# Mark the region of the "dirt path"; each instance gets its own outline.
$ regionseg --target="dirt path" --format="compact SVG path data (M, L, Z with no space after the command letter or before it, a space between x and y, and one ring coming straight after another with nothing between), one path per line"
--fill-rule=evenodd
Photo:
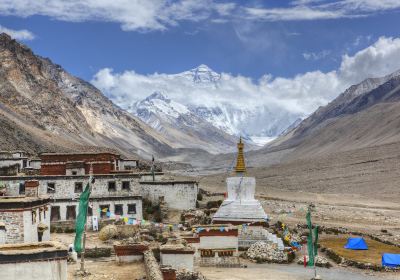
M131 280L140 279L145 276L145 269L143 263L139 263L119 264L115 262L113 258L104 258L100 259L95 259L97 260L89 259L86 262L86 270L92 274L84 278L75 276L75 272L80 268L80 264L68 264L68 280L79 280L83 279L88 280Z

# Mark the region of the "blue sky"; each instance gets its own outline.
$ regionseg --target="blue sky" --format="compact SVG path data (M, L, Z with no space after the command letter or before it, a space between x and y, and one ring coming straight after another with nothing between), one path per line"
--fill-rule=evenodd
M74 74L89 81L100 68L109 67L118 72L130 69L143 74L158 73L178 73L204 63L216 71L243 75L257 79L267 73L275 76L290 77L296 74L314 70L329 71L337 68L341 61L341 56L346 53L351 55L366 47L382 36L391 37L399 37L400 11L393 1L393 8L383 10L376 8L361 17L350 18L360 13L357 9L347 12L351 17L304 19L293 20L283 19L266 20L255 18L239 18L231 11L232 15L223 18L220 23L213 22L221 17L212 15L200 20L181 20L173 25L167 25L161 30L155 28L122 30L123 19L116 19L89 17L85 19L65 18L64 14L70 10L61 11L59 15L49 12L33 12L28 17L25 10L10 12L0 6L0 26L15 30L28 29L35 37L24 42L37 53L50 58ZM236 6L255 7L262 9L294 9L293 1L280 1L254 1L234 2Z
M180 73L204 63L217 72L231 73L225 77L226 90L218 93L212 92L208 97L225 95L224 103L234 96L252 97L303 115L309 114L319 106L326 104L347 87L369 77L386 75L400 68L400 0L294 0L290 1L276 0L255 1L187 0L178 1L166 0L71 0L67 1L55 0L0 0L0 30L6 31L33 49L37 54L48 57L71 73L93 83L122 107L129 101L136 101L161 88L170 88L168 94L184 101L191 89L185 82L176 80L172 83L164 74Z

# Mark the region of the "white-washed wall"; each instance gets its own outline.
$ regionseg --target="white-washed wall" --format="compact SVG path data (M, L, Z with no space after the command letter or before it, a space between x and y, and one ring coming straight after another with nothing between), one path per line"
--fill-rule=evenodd
M39 219L39 207L29 210L23 212L23 223L24 241L25 243L34 242L38 242L38 225L41 223L47 225L47 230L44 231L42 237L42 241L50 241L50 223L51 209L48 205L48 211L42 211ZM32 211L36 212L36 217L34 221L32 221Z
M168 183L164 182L148 182L140 184L142 197L150 200L154 203L159 203L161 196L169 208L174 209L181 210L192 209L196 207L196 203L198 190L198 186L197 183L185 182L186 183L176 182L172 182Z
M202 249L215 249L234 248L237 252L238 248L238 237L236 236L201 236L200 239L200 244L199 248Z
M40 169L41 167L41 161L39 160L30 160L29 163L29 167L33 168L34 169Z
M193 271L194 264L194 254L166 254L161 252L161 264L164 265L168 265L177 270L184 269L191 271Z
M0 167L5 167L17 164L21 165L20 166L21 169L23 165L23 160L21 159L10 158L8 159L1 159L0 162Z
M11 263L4 264L0 264L0 279L4 279L33 280L42 280L46 279L57 280L67 280L67 260L47 260L49 261L35 262Z

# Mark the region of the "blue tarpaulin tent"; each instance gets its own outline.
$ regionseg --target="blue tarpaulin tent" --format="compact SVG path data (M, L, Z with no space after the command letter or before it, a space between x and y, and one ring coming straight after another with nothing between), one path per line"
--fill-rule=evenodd
M382 256L382 266L394 268L400 267L400 254L396 254L384 253Z
M368 247L364 239L360 237L350 238L352 237L348 238L347 244L344 247L344 248L354 250L368 250Z

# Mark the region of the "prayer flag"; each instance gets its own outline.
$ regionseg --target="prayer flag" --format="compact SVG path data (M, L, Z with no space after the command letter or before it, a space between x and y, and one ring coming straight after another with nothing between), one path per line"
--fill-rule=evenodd
M75 229L76 233L74 243L74 247L75 251L79 253L80 252L82 251L82 245L81 243L82 239L82 235L84 231L86 222L87 220L87 211L90 194L90 187L88 182L84 191L84 192L81 193L79 201L78 215L76 221Z

